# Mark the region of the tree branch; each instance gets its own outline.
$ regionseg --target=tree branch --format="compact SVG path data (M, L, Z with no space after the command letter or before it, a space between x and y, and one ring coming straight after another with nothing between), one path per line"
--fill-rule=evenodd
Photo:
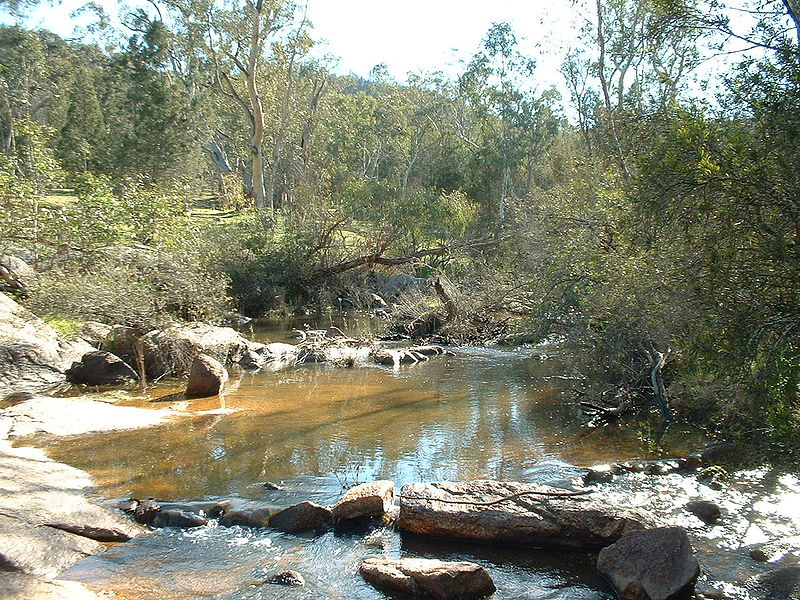
M494 247L510 238L506 237L487 239L477 239L451 245L421 250L405 256L397 257L385 257L384 253L388 247L388 243L381 246L378 251L367 255L363 255L331 267L318 269L305 280L306 283L313 283L341 273L367 265L395 266L410 263L421 258L432 256L440 256L462 250L470 250Z

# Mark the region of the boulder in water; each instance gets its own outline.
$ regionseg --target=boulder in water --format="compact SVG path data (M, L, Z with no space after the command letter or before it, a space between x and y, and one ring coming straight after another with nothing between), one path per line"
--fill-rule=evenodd
M345 493L331 510L335 517L347 520L368 517L380 517L389 512L394 503L394 493L395 487L392 481L380 480L358 485L350 489Z
M193 398L208 397L218 395L222 390L228 379L228 374L226 369L220 362L213 358L204 354L200 354L194 358L189 376L186 392L186 398Z
M282 510L271 516L269 523L270 526L285 532L292 533L314 530L332 522L333 515L329 509L314 503L305 501Z
M138 523L145 524L152 524L156 516L161 510L161 505L152 498L139 501L133 511L134 518Z
M706 500L692 500L685 505L685 509L696 516L704 522L710 524L716 522L721 515L720 507L714 502Z
M265 508L251 510L233 511L226 512L219 519L219 524L226 527L237 526L250 527L254 528L267 527L269 524L271 516L271 511Z
M685 595L689 596L693 590L695 582L700 572L700 568L685 530L679 527L665 527L627 532L619 541L601 550L598 556L597 567L599 572L610 581L623 600L671 600Z
M496 591L495 585L486 569L478 564L467 562L452 562L427 559L406 558L395 560L379 557L365 559L359 568L362 577L377 588L398 592L414 596L430 597L442 600L467 600L484 598Z
M184 510L172 509L162 509L153 517L152 526L160 528L190 528L208 525L208 520L198 514Z
M547 486L512 482L488 481L417 483L403 486L400 496L400 512L398 525L401 529L418 534L483 542L539 548L601 548L616 541L627 532L643 528L647 519L633 511L610 505L584 491L575 492Z

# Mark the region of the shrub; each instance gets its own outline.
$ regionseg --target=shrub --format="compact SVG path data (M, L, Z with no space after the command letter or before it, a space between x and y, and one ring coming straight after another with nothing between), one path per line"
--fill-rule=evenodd
M29 308L40 315L59 315L129 326L141 331L147 331L175 320L204 320L214 318L226 309L227 299L225 292L227 282L224 277L208 274L188 257L180 254L142 248L115 248L113 257L108 254L84 264L69 262L39 274L30 287Z

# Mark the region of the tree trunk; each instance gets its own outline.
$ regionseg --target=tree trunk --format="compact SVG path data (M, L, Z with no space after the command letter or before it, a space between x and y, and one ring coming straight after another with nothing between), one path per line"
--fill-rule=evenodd
M252 116L251 155L252 187L252 194L257 208L267 208L271 212L273 207L266 197L264 182L264 158L263 149L265 134L265 122L263 104L257 86L257 71L263 47L262 30L262 21L264 9L264 0L259 0L254 7L251 30L247 72L245 74L247 93Z
M275 135L267 187L267 200L272 208L275 204L275 191L279 165L280 160L284 153L284 148L289 120L289 110L294 84L294 69L297 57L300 52L299 42L306 23L305 17L296 33L286 71L286 80L278 115L278 130Z
M446 293L439 277L437 277L433 282L433 288L437 296L442 303L446 311L445 322L449 323L453 321L457 315L457 307L451 297Z
M145 390L147 386L147 377L144 353L144 342L143 335L137 333L136 341L134 345L135 356L137 365L137 369L140 379L140 386L141 390Z
M652 389L661 409L662 417L665 424L671 423L674 419L669 402L662 376L662 371L669 354L669 348L664 354L654 348L652 351L645 351L651 363L651 370L650 377Z
M611 98L606 70L606 45L604 16L602 2L604 0L596 0L597 30L597 40L599 52L598 65L598 77L600 81L604 104L608 121L610 132L614 142L616 157L621 169L622 173L626 180L630 180L630 174L623 153L617 132L616 121L616 117L612 108Z
M796 0L783 0L784 7L786 8L788 14L794 25L796 33L798 46L800 46L800 1Z

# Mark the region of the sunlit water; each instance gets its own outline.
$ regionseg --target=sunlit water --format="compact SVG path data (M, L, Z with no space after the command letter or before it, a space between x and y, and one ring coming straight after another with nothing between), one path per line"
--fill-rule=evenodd
M347 486L375 479L392 479L398 486L415 481L494 479L569 485L592 464L651 457L646 428L617 427L586 430L579 409L564 388L569 382L553 377L569 370L556 349L455 349L457 355L399 369L371 366L344 369L302 364L283 371L240 375L225 397L187 401L169 396L178 390L162 385L143 397L123 397L121 404L178 409L186 413L162 426L144 430L82 437L58 442L49 448L50 456L91 472L103 498L156 497L164 501L231 500L237 505L282 507L303 500L332 505ZM594 573L594 553L527 551L404 537L389 527L318 535L288 535L269 530L217 527L213 525L192 530L158 530L83 561L64 575L126 598L284 598L379 599L388 597L362 581L356 569L363 558L374 555L469 559L486 565L498 586L497 599L592 599L613 597L607 585ZM618 504L640 506L690 530L704 562L704 586L737 585L763 568L747 556L746 545L795 534L799 525L800 486L794 477L754 471L722 486L684 475L654 476L632 474L600 487L602 493ZM726 512L722 525L709 527L684 511L682 505L697 496L717 501ZM699 434L671 430L661 445L662 455L683 456L705 443ZM271 574L287 569L300 570L308 583L301 589L260 584ZM264 489L265 480L281 484L285 490ZM273 341L285 336L285 328L269 332ZM743 588L733 586L730 594L747 597ZM544 352L553 358L544 361L534 358Z

